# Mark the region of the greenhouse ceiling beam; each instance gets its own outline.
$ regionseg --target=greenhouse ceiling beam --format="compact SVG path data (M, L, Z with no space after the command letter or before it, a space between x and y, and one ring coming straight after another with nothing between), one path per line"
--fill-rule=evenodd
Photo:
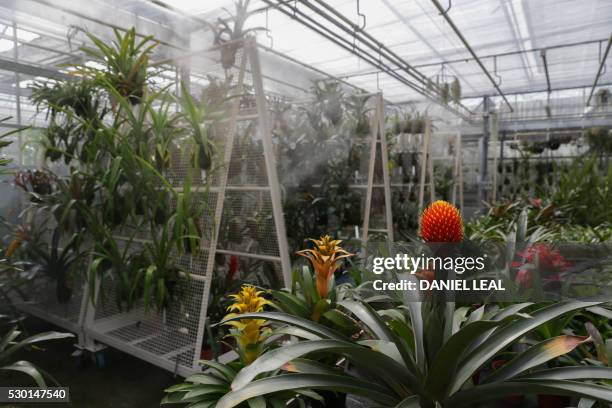
M14 86L14 81L11 81L11 83L0 83L0 94L9 95L16 95L16 86ZM20 96L25 97L30 97L32 92L31 88L20 88Z
M601 60L597 73L590 92L589 96L587 100L586 106L590 106L590 103L594 93L595 89L602 74L603 70L606 65L606 61L612 44L612 34L611 34L607 44L605 52Z
M422 82L424 86L429 78L412 66L401 57L378 40L355 24L341 13L322 0L313 0L323 7L327 12L311 3L310 1L300 0L300 2L308 7L340 29L355 39L367 45L373 51L379 53L380 57L384 57L402 69L416 80Z
M606 42L608 39L598 39L596 40L590 40L564 44L560 44L544 47L533 48L525 50L511 51L494 54L490 54L479 56L481 60L505 57L535 52L540 52L543 50L549 51L555 49L561 49L579 46L588 45ZM466 58L461 58L449 59L449 60L418 64L414 64L413 67L417 68L424 68L461 63L466 63L474 60L473 56ZM372 75L373 75L379 72L370 70L342 76L342 78L349 78Z
M507 2L503 0L500 0L500 6L502 9L507 23L510 28L516 45L519 50L524 50L524 45L520 38L520 34L516 33L521 31L518 25L518 17L516 12L511 2ZM526 61L526 53L519 54L522 66L529 85L530 87L532 83L532 76L530 70ZM528 21L526 21L527 31L530 36L531 33L531 27ZM511 7L509 12L508 7ZM512 17L514 17L514 22L512 18Z
M355 85L341 78L335 76L313 66L302 61L296 59L290 56L259 43L257 43L257 47L260 48L266 52L268 52L299 66L316 73L327 79L333 80L341 83L351 88L359 91L363 93L367 92L366 90ZM393 102L386 101L385 102L391 103Z
M407 29L408 29L424 44L439 58L445 61L444 56L439 52L437 48L430 43L426 37L413 27L413 26L404 15L403 15L387 0L383 0L383 2L388 9L393 13L398 20L402 22ZM474 90L475 90L474 86L468 82L465 77L451 67L448 68L453 71L454 75L461 79L463 83L467 85ZM412 65L414 68L418 68L416 65Z
M517 91L505 92L506 97L507 96L524 95L542 93L547 93L547 89L531 89L533 90ZM560 92L564 91L582 89L589 88L593 85L589 84L584 85L580 85L564 87L559 87L555 88L552 92ZM479 94L480 95L473 95L465 96L464 99L481 99L483 95ZM604 83L598 85L600 86L612 86L612 82ZM492 97L496 97L496 94L490 94L486 96Z
M0 70L4 70L23 74L35 77L38 76L61 80L69 78L68 74L63 73L58 70L22 62L16 62L12 59L9 59L4 57L0 57Z
M141 37L152 35L162 44L174 48L182 48L186 42L185 38L177 33L173 28L140 17L135 14L107 5L91 1L83 2L77 2L69 0L0 0L0 7L4 7L12 12L14 20L18 23L28 25L28 15L45 21L49 21L64 27L71 26L83 28L98 35L113 36L111 29L113 28L122 31L126 31L132 27L136 28L137 35ZM75 9L75 5L82 5L86 6ZM23 17L17 16L22 13Z
M278 0L276 4L271 0L264 0L264 2L274 7L279 11L317 33L328 40L352 54L362 59L416 92L465 120L471 121L470 115L473 113L463 105L458 105L465 110L467 114L446 104L441 103L436 96L429 93L422 84L416 84L411 80L400 75L399 70L395 71L382 61L382 54L374 55L369 51L362 48L354 42L348 40L314 19L297 8L291 5L288 0Z
M356 45L341 37L338 37L334 32L319 24L314 20L300 11L296 7L292 11L288 11L281 8L283 4L279 4L275 7L283 13L321 35L333 43L364 60L417 92L422 95L447 109L450 112L458 116L467 121L472 120L469 116L447 105L442 105L435 97L428 94L425 91L392 70L378 59ZM470 115L471 113L468 109L464 107ZM267 3L272 3L267 0L263 0Z
M508 107L511 113L514 109L495 80L484 65L458 28L448 14L444 12L444 9L438 0L432 0L435 6L445 19L458 37L477 63L493 85Z

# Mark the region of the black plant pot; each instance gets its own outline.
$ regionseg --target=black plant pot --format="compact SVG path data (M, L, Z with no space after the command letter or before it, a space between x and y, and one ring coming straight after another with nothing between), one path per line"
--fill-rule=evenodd
M198 155L198 164L200 168L200 169L208 171L212 166L212 154L210 150L211 149L207 149L202 145L199 146Z
M161 225L165 222L167 218L167 214L166 213L163 209L158 207L158 208L155 209L154 218L154 220L156 224Z
M58 276L56 284L56 297L59 303L62 304L67 303L71 299L72 295L72 289L68 280L63 274L59 275Z
M236 55L238 48L238 44L234 43L230 43L222 46L220 50L221 58L221 62L224 69L227 70L233 67L235 63L236 59Z
M548 148L553 151L559 149L560 145L560 141L557 139L553 139L548 142Z

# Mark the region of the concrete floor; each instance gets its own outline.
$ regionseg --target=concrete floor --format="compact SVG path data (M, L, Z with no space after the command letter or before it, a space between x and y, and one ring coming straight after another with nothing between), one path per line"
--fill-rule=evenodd
M57 404L45 403L44 407L101 408L147 408L158 407L164 395L163 390L169 386L181 381L182 377L176 377L169 372L126 354L111 348L105 350L106 367L100 368L91 363L82 368L71 355L74 351L74 338L69 338L40 343L44 350L32 350L20 352L16 359L27 359L47 371L57 379L61 385L70 387L71 404ZM28 331L32 334L50 330L64 331L35 318L28 318L25 323ZM32 386L27 376L18 374L0 375L0 386L15 385ZM31 407L40 407L42 404L36 404ZM22 408L31 405L18 405ZM10 405L0 405L5 408Z

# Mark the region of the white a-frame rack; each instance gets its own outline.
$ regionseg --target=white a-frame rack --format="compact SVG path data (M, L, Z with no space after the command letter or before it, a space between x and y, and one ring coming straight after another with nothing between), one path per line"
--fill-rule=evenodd
M112 285L105 286L104 300L96 294L94 302L89 300L86 282L69 311L64 307L55 308L48 304L52 299L36 304L28 303L28 312L42 317L78 334L80 347L96 351L98 342L113 347L182 376L187 376L200 371L201 350L205 344L209 298L217 254L237 257L243 269L253 268L253 262L267 264L267 269L285 285L290 285L290 264L275 160L257 45L251 38L227 45L235 48L235 65L224 73L231 71L232 84L226 113L212 125L219 158L215 171L199 180L200 195L196 195L206 209L201 226L202 237L200 250L192 254L176 255L176 263L188 272L177 285L177 299L170 308L160 313L153 310L146 313L141 303L128 311L120 309L115 301ZM229 224L238 222L239 226L233 233L227 234ZM194 169L187 165L175 173L183 175ZM183 186L180 177L172 181L178 190ZM217 57L221 48L205 51ZM78 318L69 313L80 308ZM228 353L219 358L223 361L232 357ZM108 284L102 281L97 287Z
M374 232L386 234L389 241L394 241L394 231L392 215L392 210L391 193L388 160L388 150L385 129L385 119L384 100L381 92L375 95L376 104L371 121L370 150L368 176L362 237L363 244L367 243L370 233ZM370 224L371 223L372 203L374 188L382 188L384 197L384 227L380 228L372 228ZM375 180L376 166L379 157L382 168L382 180Z

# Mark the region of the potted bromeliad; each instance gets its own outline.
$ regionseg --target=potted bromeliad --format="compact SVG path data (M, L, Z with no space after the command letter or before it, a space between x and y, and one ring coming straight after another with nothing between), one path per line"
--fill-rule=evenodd
M226 319L233 319L226 323L230 328L228 337L233 339L233 348L237 353L239 357L236 361L225 364L214 361L202 361L202 365L207 368L207 372L189 377L184 382L173 386L165 390L167 396L162 400L162 404L187 404L192 407L215 407L225 395L231 392L232 383L240 372L249 368L266 350L270 344L269 339L275 333L266 319L251 319L241 320L240 316L253 313L261 313L271 302L263 297L263 292L250 285L243 285L239 293L230 296L235 300L228 308ZM316 393L305 387L300 390L282 391L269 395L255 397L253 401L243 406L269 406L278 407L285 406L285 402L297 398L319 398Z
M570 396L608 403L612 402L612 391L606 381L612 380L612 368L593 365L546 366L551 362L592 341L594 335L582 336L566 331L543 337L535 335L542 326L560 322L568 315L588 308L601 307L601 302L570 300L553 303L523 303L504 305L486 304L480 307L445 307L441 322L433 325L430 320L441 309L424 306L425 302L411 302L378 311L364 300L343 299L334 303L335 308L352 322L354 329L347 334L333 319L316 321L309 315L306 302L295 302L296 295L272 293L277 298L283 297L282 312L262 311L263 307L249 309L251 313L227 316L222 323L246 328L250 319L256 327L264 321L266 329L276 334L291 334L291 341L282 336L268 336L265 348L255 347L255 359L231 372L220 365L208 374L199 374L188 382L172 389L173 399L167 402L192 402L180 398L200 396L199 403L220 408L263 405L265 398L302 395L315 399L319 394L304 394L304 390L331 391L360 395L377 407L473 407L478 404L517 395L536 394ZM436 202L424 212L421 221L420 234L425 242L462 242L463 224L459 213L450 203ZM302 252L314 264L317 275L311 285L319 296L329 294L330 283L321 272L346 253L333 254L339 243L326 238L315 243L315 248ZM508 353L512 356L491 369L484 369ZM511 347L528 338L527 347ZM342 369L346 362L357 370ZM312 275L302 274L303 280L312 280ZM304 300L313 293L302 292Z

